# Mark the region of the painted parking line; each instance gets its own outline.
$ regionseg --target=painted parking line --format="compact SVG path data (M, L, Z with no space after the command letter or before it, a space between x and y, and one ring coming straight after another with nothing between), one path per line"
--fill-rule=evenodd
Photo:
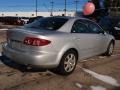
M91 89L94 90L107 90L107 89L101 86L91 86Z
M93 77L104 82L113 86L120 86L120 85L117 80L112 77L105 75L100 74L85 68L81 68L83 71L89 74ZM96 90L97 90L97 89L96 88Z

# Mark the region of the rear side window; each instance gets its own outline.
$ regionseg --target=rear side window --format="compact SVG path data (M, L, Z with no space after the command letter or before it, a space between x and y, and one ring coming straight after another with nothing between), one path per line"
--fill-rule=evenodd
M65 24L68 20L69 19L64 18L54 17L50 17L48 18L42 18L33 22L34 23L31 23L25 26L25 28L34 28L48 30L57 30Z
M87 26L79 20L75 22L72 28L71 32L74 33L89 33Z

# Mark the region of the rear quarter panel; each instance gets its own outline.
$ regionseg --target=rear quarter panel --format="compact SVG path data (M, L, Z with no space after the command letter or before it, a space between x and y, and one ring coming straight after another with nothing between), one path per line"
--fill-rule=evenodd
M77 50L79 50L76 44L75 43L75 42L71 34L72 33L67 33L63 32L65 33L60 32L60 34L57 34L49 36L49 39L52 40L51 47L52 45L51 50L52 48L53 47L56 53L59 53L57 54L56 63L59 63L64 53L70 49L73 48Z

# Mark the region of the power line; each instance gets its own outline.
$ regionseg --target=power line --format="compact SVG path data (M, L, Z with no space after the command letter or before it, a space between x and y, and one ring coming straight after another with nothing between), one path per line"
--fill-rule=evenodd
M53 0L49 3L51 3L51 12L50 16L53 16L53 5L54 7L53 3L54 4Z
M38 4L37 0L36 0L35 4L36 10L35 9L36 15L37 18L38 7L37 3Z
M77 0L75 0L75 10L77 13L78 5L79 1Z
M45 3L43 5L48 12L50 11L50 10Z
M66 0L65 1L65 2L64 6L65 4L64 12L65 17L66 15L66 10L67 12L66 7Z

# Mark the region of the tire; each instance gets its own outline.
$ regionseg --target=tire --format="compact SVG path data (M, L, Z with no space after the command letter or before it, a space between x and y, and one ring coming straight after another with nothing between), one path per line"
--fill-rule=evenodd
M78 55L76 51L74 50L70 50L68 51L63 55L59 65L56 69L56 73L63 75L68 75L72 73L76 67L77 62L78 58Z
M108 46L107 50L105 54L105 56L111 56L113 53L114 48L114 44L113 41L111 41Z

